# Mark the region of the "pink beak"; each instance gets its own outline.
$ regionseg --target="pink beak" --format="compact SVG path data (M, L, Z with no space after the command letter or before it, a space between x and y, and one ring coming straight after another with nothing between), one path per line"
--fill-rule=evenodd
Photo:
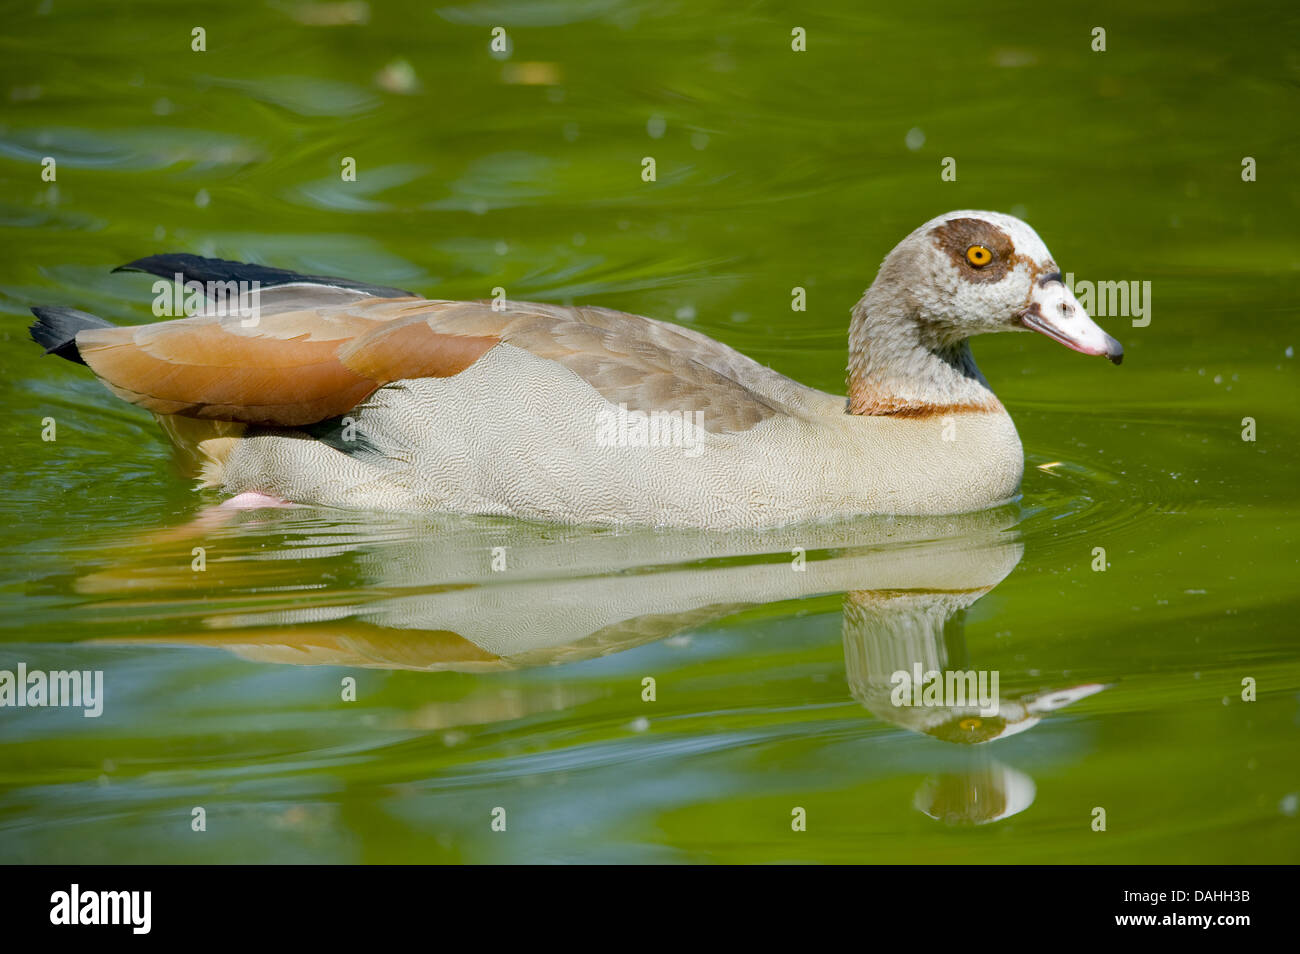
M1026 308L1019 313L1020 322L1027 329L1038 332L1078 352L1089 355L1104 355L1114 364L1119 365L1124 357L1121 343L1101 329L1088 315L1086 311L1060 279L1059 274L1040 280Z

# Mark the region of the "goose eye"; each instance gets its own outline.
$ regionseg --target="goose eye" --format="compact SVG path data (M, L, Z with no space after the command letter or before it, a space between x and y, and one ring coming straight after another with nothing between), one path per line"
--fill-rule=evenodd
M963 729L969 731L979 728L982 724L982 720L977 718L968 718L960 721L959 725ZM987 249L983 251L987 253Z
M989 264L992 260L992 253L987 247L980 245L973 245L966 250L966 258L969 264L977 268L981 268Z

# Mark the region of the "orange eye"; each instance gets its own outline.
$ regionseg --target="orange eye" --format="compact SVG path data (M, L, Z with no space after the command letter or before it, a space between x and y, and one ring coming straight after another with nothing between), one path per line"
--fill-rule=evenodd
M962 729L969 731L979 728L982 724L982 720L977 718L969 718L961 720L959 724Z
M981 245L973 245L966 250L966 258L969 264L977 268L981 268L989 264L992 260L992 253L988 248Z

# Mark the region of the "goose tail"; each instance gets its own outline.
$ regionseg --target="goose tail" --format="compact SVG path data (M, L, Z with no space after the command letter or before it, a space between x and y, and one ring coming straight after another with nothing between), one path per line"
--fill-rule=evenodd
M76 346L76 337L79 332L86 329L115 327L112 323L89 313L63 306L38 306L30 309L38 320L29 327L31 338L44 348L46 354L52 354L80 364L85 364Z

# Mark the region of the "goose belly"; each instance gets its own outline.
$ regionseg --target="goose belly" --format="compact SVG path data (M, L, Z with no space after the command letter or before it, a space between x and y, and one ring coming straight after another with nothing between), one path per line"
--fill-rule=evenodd
M841 414L813 418L776 414L739 433L713 434L696 429L692 413L659 416L656 427L610 402L571 370L503 344L454 377L401 381L381 389L354 411L356 451L344 453L326 444L271 433L244 439L227 466L226 490L256 490L300 502L344 507L476 513L575 523L620 523L711 528L762 527L848 513L946 513L978 509L1010 496L1019 480L1020 448L1008 418L1013 455L1001 421L957 421L958 440L945 440L938 421L865 420Z

